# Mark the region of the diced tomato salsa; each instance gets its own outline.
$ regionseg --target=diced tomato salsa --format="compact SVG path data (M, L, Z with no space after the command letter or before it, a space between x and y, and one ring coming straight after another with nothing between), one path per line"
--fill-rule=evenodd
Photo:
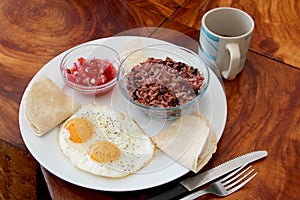
M113 65L113 64L106 60L95 58L91 59L87 59L80 57L76 61L71 69L67 68L66 67L66 71L67 79L72 82L83 86L99 86L109 82L115 78L116 76L116 70Z

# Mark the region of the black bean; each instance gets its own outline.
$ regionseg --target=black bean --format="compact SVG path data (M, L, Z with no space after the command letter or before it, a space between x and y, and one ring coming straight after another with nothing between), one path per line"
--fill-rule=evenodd
M138 98L137 93L137 89L133 92L132 97L132 99L135 100L139 99Z
M159 64L166 65L166 61L161 60L157 62Z
M149 71L149 75L152 76L154 75L154 72L153 71Z
M139 76L137 76L136 79L138 81L143 79L143 77Z
M166 65L172 68L174 68L174 62L166 62Z
M192 74L195 74L193 75L197 74L198 70L199 69L195 68L192 70Z
M162 88L161 90L160 88L159 94L162 95L166 93L167 91L167 89L166 88Z
M183 67L181 68L185 67L185 63L179 62L181 67Z
M178 101L179 102L177 98L173 98L170 102L171 106L176 107L174 106L178 105Z
M183 67L180 63L176 64L175 63L176 69L177 71L181 71Z

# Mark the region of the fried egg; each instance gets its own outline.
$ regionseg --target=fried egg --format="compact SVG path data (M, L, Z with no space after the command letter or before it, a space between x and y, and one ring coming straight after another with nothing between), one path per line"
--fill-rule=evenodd
M58 134L58 140L59 146L65 156L68 157L72 164L76 167L90 173L106 177L123 177L137 172L151 161L154 155L155 146L150 137L146 135L134 120L125 113L115 111L108 107L100 105L94 103L90 103L82 107L63 123L60 127Z

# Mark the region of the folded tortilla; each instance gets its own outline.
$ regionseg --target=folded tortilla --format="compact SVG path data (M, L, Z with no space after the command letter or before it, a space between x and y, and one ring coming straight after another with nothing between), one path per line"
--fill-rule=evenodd
M170 157L187 168L196 173L208 162L217 148L216 141L216 134L212 127L206 118L197 112L192 115L183 115L177 119L167 128L163 130L153 137L154 143L155 141L157 147Z
M26 117L36 135L41 136L48 132L54 128L80 108L80 104L64 93L56 84L51 81L48 77L43 76L36 79L31 86L25 98L25 111Z
M145 47L142 43L141 39L137 38L134 39L127 40L122 44L123 54L124 58L128 56L128 55L134 52L135 53L134 54L127 58L126 58L124 67L125 69L125 73L129 73L133 67L137 65L142 62L146 61L148 57L147 56L145 52L145 51L142 50L135 52L136 50L141 49Z

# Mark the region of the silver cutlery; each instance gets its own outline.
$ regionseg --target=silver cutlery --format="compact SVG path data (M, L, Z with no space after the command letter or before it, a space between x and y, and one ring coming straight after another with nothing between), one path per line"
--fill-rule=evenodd
M192 177L190 177L182 181L175 185L171 188L161 193L156 196L150 198L149 200L167 200L174 199L174 198L178 199L178 196L181 196L189 194L192 190L194 190L203 185L217 179L226 174L245 165L265 157L268 155L267 151L262 150L260 151L256 151L245 154L228 161L211 169L210 169Z
M218 196L225 196L229 195L243 187L245 185L257 175L257 172L253 173L255 169L248 170L252 167L250 166L244 170L240 173L239 172L246 166L243 166L232 172L228 175L220 180L214 182L207 188L203 190L197 191L181 199L182 200L192 200L198 197L209 193L214 194Z

